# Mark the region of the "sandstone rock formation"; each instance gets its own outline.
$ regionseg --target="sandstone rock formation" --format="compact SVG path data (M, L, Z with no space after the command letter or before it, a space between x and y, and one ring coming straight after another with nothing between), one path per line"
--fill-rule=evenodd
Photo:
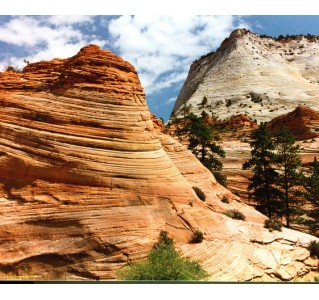
M240 115L233 116L223 122L227 126L228 130L222 133L220 144L226 153L226 157L221 159L224 166L223 173L227 176L228 188L237 195L246 203L253 204L248 198L247 187L249 182L248 178L252 176L251 170L242 170L243 163L250 158L250 153L251 149L249 144L252 131L257 128L257 124L251 120L246 116ZM319 146L319 113L316 111L304 105L299 105L292 112L276 117L267 123L269 130L274 134L279 130L282 125L286 126L294 135L301 150L300 154L302 161L304 167L313 162L314 157L319 157L318 144Z
M268 127L270 131L274 132L278 132L281 126L286 126L293 134L297 140L305 140L315 138L319 136L319 112L316 111L304 105L300 105L293 111L287 114L277 117L273 119L268 123Z
M112 53L93 45L81 49L77 55L65 60L55 59L51 61L29 64L21 73L11 72L0 73L0 216L0 278L57 279L98 279L103 280L118 278L116 271L131 261L145 257L157 239L160 230L167 230L185 255L200 261L210 274L210 280L301 280L305 274L312 279L318 267L318 260L311 258L307 246L315 237L288 229L278 232L271 232L263 228L264 216L245 204L237 197L216 183L215 179L194 157L184 146L163 133L159 122L153 124L136 71L131 65ZM245 214L246 221L232 220L220 212L236 208ZM197 229L203 231L205 242L198 244L190 244L192 233ZM206 202L199 200L191 187L200 186L208 196ZM221 202L226 197L229 203Z
M178 116L182 115L181 108L185 105L191 105L191 112L199 114L203 111L212 112L222 119L238 114L246 114L251 118L260 121L268 121L275 117L294 110L298 104L304 104L319 111L319 38L315 36L299 36L276 39L259 35L244 29L237 29L225 40L217 51L204 56L191 65L188 76L178 96L173 112ZM204 95L207 99L207 104L201 105Z

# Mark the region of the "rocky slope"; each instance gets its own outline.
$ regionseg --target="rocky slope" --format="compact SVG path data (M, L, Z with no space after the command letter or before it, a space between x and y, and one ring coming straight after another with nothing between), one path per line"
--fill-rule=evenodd
M223 173L227 176L228 188L234 193L240 197L242 201L251 205L255 204L252 199L248 200L248 194L247 189L249 182L248 178L252 176L251 170L242 170L243 163L250 158L250 153L251 149L249 143L252 130L256 128L257 123L245 122L248 126L243 126L243 121L247 119L245 115L239 119L240 116L230 117L230 120L224 123L229 124L229 131L222 133L221 145L226 153L226 157L220 160L224 163ZM299 105L296 109L289 113L276 117L267 123L268 129L275 135L283 124L292 132L300 146L300 154L305 172L315 157L319 158L319 113L316 111L304 105ZM234 126L232 126L234 118L240 121L235 122ZM296 223L291 226L296 226Z
M246 114L251 118L260 121L268 121L275 117L294 110L298 104L304 104L319 111L319 38L315 36L298 36L276 39L259 35L244 29L237 29L223 42L217 51L206 55L191 65L188 76L179 94L173 110L177 116L181 116L183 105L191 105L191 112L198 114L204 110L215 113L219 117L223 119L236 114ZM205 95L208 103L201 104Z
M299 105L296 109L289 113L284 115L279 116L273 119L268 123L268 127L270 131L275 132L279 130L281 126L286 126L293 134L297 140L305 140L315 138L319 136L319 113L316 111L304 105Z
M77 55L65 60L58 59L28 65L22 73L10 72L0 73L0 216L0 278L63 279L117 279L116 271L129 262L145 257L157 239L160 230L167 230L185 255L200 261L210 274L210 280L311 280L317 274L318 260L311 258L307 246L315 237L288 229L278 232L270 232L263 228L264 216L245 204L237 197L216 183L215 179L194 157L186 148L164 133L158 121L153 124L136 71L131 65L112 53L93 45L81 49ZM246 221L234 220L220 213L232 208L240 210L246 217ZM206 238L202 244L189 244L194 230L201 230ZM206 192L207 202L199 200L192 188L195 184ZM221 202L226 197L229 203Z

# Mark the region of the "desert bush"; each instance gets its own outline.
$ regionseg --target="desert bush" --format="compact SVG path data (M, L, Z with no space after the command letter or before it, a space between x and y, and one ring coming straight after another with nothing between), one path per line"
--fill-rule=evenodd
M264 227L269 229L269 231L278 230L276 231L281 231L282 229L281 230L282 226L282 223L279 221L272 219L266 219L264 223Z
M206 96L204 96L201 103L200 104L201 106L205 106L207 104L208 100Z
M225 215L233 219L241 220L245 220L246 219L244 215L239 211L236 209L230 209L232 210L228 210L223 213Z
M195 192L197 196L200 200L204 201L206 200L206 196L204 192L199 188L195 186L194 185L193 189Z
M118 273L119 278L125 280L199 280L207 278L208 274L201 266L198 262L189 260L189 259L181 257L181 254L175 249L173 240L168 235L167 231L161 231L158 242L154 246L148 255L148 259L142 262L130 265L121 269Z
M204 237L203 238L203 233L201 231L197 230L196 230L193 235L191 242L194 243L200 243L202 242Z
M22 70L16 67L9 65L5 68L5 71L10 71L19 73L23 71Z
M229 199L225 196L224 195L221 201L224 203L229 204Z
M227 99L226 102L226 107L230 107L232 104L232 100L231 99Z
M48 88L44 83L36 86L35 85L35 89L39 91L43 91L48 89Z
M319 242L313 241L311 242L310 242L307 248L310 252L310 255L319 258Z

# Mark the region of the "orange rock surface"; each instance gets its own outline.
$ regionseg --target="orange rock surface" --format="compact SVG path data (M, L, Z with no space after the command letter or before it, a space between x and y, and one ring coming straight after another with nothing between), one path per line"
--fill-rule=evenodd
M319 131L319 113L316 111L304 105L299 105L295 110L287 114L277 117L273 119L268 123L268 127L271 131L275 132L279 131L281 126L286 126L294 135L297 140L302 140L311 139L319 136L318 129Z
M54 279L101 280L116 279L118 270L130 261L145 257L157 239L160 230L167 230L185 255L200 261L209 273L211 280L295 280L311 273L317 268L318 261L311 258L305 246L316 237L286 229L279 233L263 229L264 216L245 204L227 190L216 183L214 178L187 149L171 137L163 133L159 121L154 125L135 69L128 63L113 54L94 45L90 45L81 49L78 54L68 59L30 64L20 73L10 72L0 73L0 215L0 278L28 278L45 280ZM234 207L245 213L246 221L233 220L220 213ZM204 233L205 241L199 244L190 244L192 233L198 229ZM192 186L199 186L206 192L207 202L200 201L193 190ZM225 196L229 200L228 204L221 201Z

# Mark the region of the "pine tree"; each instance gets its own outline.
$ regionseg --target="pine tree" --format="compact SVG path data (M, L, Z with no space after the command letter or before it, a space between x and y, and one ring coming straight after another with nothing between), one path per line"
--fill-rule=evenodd
M226 176L221 173L223 165L220 161L216 155L220 157L225 157L225 151L218 145L213 141L218 139L218 136L209 125L206 124L204 120L205 120L206 116L199 117L191 113L185 117L185 121L183 125L177 129L176 133L179 137L186 135L188 140L188 149L192 151L195 156L199 159L202 164L212 172L218 182L226 187Z
M258 204L256 208L270 218L280 210L280 204L278 201L278 191L275 186L278 176L278 175L273 166L274 158L274 145L272 139L265 123L261 123L258 129L254 130L251 137L251 141L250 145L252 149L251 152L251 158L243 164L243 169L251 169L254 175L250 179L250 183L248 187L248 190L252 191L252 196Z
M313 165L311 169L310 176L305 178L304 180L305 196L312 204L313 206L313 210L308 214L315 218L315 223L316 225L319 221L319 162L318 162L316 157L315 156L313 163ZM314 231L318 230L314 227Z
M286 218L286 224L289 229L290 227L291 210L296 201L297 197L296 196L297 189L296 188L301 182L301 173L299 170L301 166L300 148L291 132L284 126L282 126L276 138L275 143L276 155L275 160L277 165L279 169L279 174L278 178L277 185L281 190L284 209L284 213Z
M190 113L192 106L191 104L187 105L186 102L181 109L184 118Z
M305 179L305 184L304 186L306 190L306 197L313 203L317 206L319 205L319 162L318 162L316 157L315 156L313 163L313 165L311 171L310 176Z

